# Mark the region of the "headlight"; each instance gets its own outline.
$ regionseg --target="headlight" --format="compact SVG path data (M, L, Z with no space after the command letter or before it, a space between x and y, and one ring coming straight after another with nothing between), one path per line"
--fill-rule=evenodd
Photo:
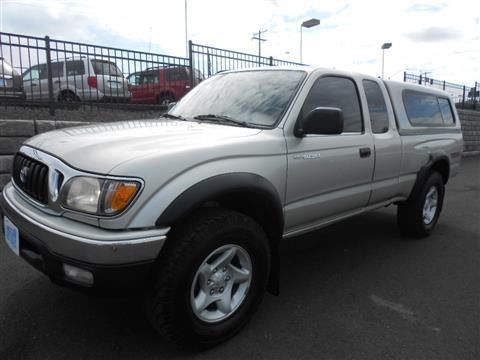
M101 215L114 215L125 209L132 201L140 188L140 183L135 181L129 181L104 179L89 177L74 177L67 182L62 192L62 205L66 208L87 213Z

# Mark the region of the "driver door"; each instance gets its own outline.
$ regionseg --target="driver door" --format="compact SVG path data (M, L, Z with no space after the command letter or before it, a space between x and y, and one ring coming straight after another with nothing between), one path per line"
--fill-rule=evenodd
M344 131L337 135L309 135L299 138L291 134L286 136L288 156L288 177L285 210L285 225L286 235L291 235L312 229L321 224L356 211L367 205L371 191L371 185L374 168L374 150L373 139L370 133L365 131L361 102L357 85L354 79L346 77L323 75L314 82L306 98L299 117L304 117L312 110L318 107L332 107L341 109L344 116Z

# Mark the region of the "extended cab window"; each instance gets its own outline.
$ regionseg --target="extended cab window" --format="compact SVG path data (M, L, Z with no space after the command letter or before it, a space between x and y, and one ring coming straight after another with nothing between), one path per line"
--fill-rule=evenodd
M407 113L408 119L413 126L422 126L443 125L443 120L442 115L438 101L437 96L425 93L407 90L403 94L403 101Z
M373 133L384 133L388 131L389 127L389 120L384 97L379 86L375 81L367 80L363 80L363 85L365 92L367 100L369 114Z
M363 127L359 99L356 87L352 79L340 77L328 76L317 79L310 91L306 99L302 109L302 116L306 116L309 112L318 107L334 107L342 110L344 117L344 133L357 133L363 131Z
M454 119L451 106L449 100L445 98L438 98L438 103L439 103L442 116L444 124L449 125L455 124L454 123Z

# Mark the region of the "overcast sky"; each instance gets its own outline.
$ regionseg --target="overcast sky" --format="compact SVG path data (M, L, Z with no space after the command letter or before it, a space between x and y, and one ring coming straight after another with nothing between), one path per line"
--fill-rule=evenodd
M245 52L258 53L257 43L250 38L257 29L269 29L265 34L267 41L262 44L262 55L295 61L299 61L300 23L315 16L321 21L320 26L303 30L303 61L309 64L362 72L378 76L381 72L381 43L392 42L394 46L385 52L385 76L401 80L404 69L417 74L421 71L431 72L431 77L452 82L472 84L480 79L480 0L411 1L385 1L255 0L188 0L188 34L190 39L197 43ZM144 51L151 47L151 51L180 56L185 56L184 0L129 1L71 0L0 0L0 31L42 36L48 35L52 38L93 43Z

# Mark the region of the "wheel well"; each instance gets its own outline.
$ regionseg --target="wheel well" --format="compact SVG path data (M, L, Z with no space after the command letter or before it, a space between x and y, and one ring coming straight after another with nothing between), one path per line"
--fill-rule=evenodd
M282 209L278 209L278 205L266 195L257 192L245 191L227 193L207 200L195 207L187 214L176 221L173 225L173 228L194 212L198 212L210 207L219 207L228 209L242 213L252 218L265 232L268 238L271 258L270 273L268 285L268 291L274 295L279 295L279 271L280 265L279 252L280 240L282 239L284 222Z
M61 99L61 98L64 94L69 93L73 95L74 97L78 97L77 96L72 90L68 89L65 89L63 90L59 93L58 98Z
M437 161L431 166L431 171L435 171L439 173L442 177L444 184L446 184L449 178L449 171L450 173L449 162L445 159L441 159Z
M251 217L262 227L269 238L277 240L282 235L283 229L283 219L279 219L277 215L277 211L274 204L265 196L250 192L237 192L221 196L213 200L213 203L217 203L221 207L237 211Z

